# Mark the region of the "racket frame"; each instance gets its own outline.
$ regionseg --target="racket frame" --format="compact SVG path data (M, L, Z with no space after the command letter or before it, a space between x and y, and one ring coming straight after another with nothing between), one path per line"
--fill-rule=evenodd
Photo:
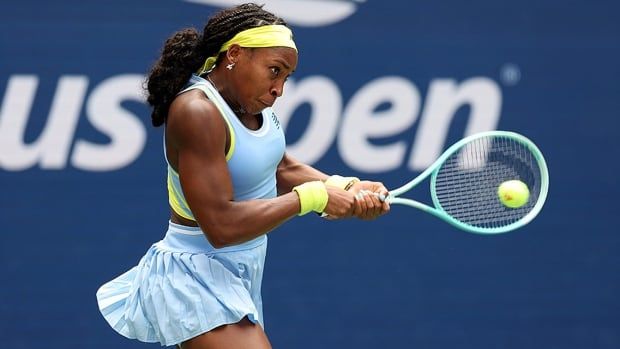
M517 133L508 131L488 131L478 133L464 138L451 146L445 151L441 155L438 159L419 175L409 182L400 187L390 191L386 199L391 204L397 204L404 205L416 208L433 215L449 223L458 228L472 233L483 234L495 234L508 232L521 227L527 224L538 215L542 208L547 197L549 182L549 178L547 165L542 153L532 141L525 137ZM540 192L538 196L537 201L532 210L519 220L508 225L499 227L477 227L460 221L453 217L443 210L439 202L435 188L436 178L442 164L452 155L467 144L478 139L492 136L493 137L502 137L511 139L528 148L537 162L540 172L541 183L540 184ZM430 185L431 198L435 207L411 199L398 197L410 190L431 175Z

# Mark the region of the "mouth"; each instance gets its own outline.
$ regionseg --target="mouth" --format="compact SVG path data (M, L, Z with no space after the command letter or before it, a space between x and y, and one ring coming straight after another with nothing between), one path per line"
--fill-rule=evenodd
M259 99L259 102L266 107L272 107L275 102L275 100L270 101L266 101L261 99Z

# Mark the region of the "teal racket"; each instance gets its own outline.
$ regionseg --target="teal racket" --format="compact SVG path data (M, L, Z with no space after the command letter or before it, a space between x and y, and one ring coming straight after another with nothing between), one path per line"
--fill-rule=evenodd
M465 231L483 234L492 234L508 232L523 226L530 222L542 209L547 195L549 182L547 166L542 154L535 144L525 137L516 133L504 131L489 131L466 137L450 147L428 168L418 176L406 184L389 192L387 197L381 198L392 204L396 204L410 206L431 214ZM514 208L506 206L498 197L498 189L501 183L517 180L525 184L529 190L529 196L521 206ZM434 207L400 196L410 190L429 176L432 202Z

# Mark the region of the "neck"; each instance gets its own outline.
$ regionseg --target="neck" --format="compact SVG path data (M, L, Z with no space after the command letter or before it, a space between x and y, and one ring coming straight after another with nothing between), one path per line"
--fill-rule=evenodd
M240 117L248 113L241 107L239 103L234 102L230 95L224 87L220 83L218 78L213 76L213 73L208 73L206 76L207 80L211 83L229 106L234 113L239 117ZM218 83L217 83L213 80L218 80Z

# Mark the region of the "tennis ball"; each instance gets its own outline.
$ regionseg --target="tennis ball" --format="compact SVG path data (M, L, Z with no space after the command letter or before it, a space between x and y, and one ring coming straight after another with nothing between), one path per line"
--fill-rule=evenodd
M518 208L524 205L528 202L530 193L528 188L526 184L519 180L510 180L502 183L500 185L497 192L500 202L504 205L510 208Z

